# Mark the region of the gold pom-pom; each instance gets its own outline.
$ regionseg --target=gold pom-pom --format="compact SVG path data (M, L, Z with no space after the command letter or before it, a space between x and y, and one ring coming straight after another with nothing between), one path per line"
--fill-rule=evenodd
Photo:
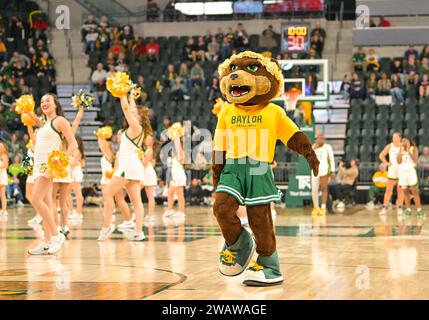
M221 98L217 98L216 101L216 102L212 110L212 112L215 116L219 116L218 115L223 108L229 105L229 103L225 101Z
M20 98L15 100L16 106L16 113L21 114L27 113L31 113L34 111L35 103L34 99L32 95L22 95Z
M24 125L25 126L35 126L36 122L35 121L31 115L32 114L27 113L23 113L22 115L21 113L21 121Z
M72 97L72 105L80 109L86 110L93 106L94 97L88 93L83 91L81 88L78 93Z
M63 151L54 150L49 153L47 163L47 170L52 178L62 179L63 178L67 177L68 173L69 158L67 157Z
M105 177L110 180L113 176L115 170L113 169L104 173Z
M144 156L144 153L142 149L139 149L135 151L135 152L140 160L142 160Z
M136 99L138 99L141 95L142 92L140 87L136 84L132 84L132 86L130 92L132 96Z
M182 137L184 134L184 129L181 123L179 122L177 122L168 128L168 136L170 140L172 140L176 137Z
M32 150L34 148L34 144L32 140L30 139L28 143L26 145L27 150Z
M129 77L129 75L123 72L116 72L109 77L106 82L106 86L108 91L115 97L119 97L127 95L128 93L131 89L133 84Z
M113 130L111 126L105 126L101 127L97 130L96 135L99 139L109 139L111 138L113 134Z

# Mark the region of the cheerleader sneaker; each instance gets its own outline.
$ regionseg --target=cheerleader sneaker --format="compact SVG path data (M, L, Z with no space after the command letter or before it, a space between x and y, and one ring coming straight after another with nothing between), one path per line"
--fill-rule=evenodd
M60 250L65 240L65 236L61 233L60 233L55 236L51 237L51 242L50 240L48 252L50 254L54 254Z
M425 212L420 208L416 210L418 211L416 212L418 217L424 217L425 216Z
M143 232L139 234L135 233L128 238L129 241L144 241L146 238Z
M318 215L321 216L326 216L326 206L321 205L323 206L319 209Z
M125 221L118 225L118 228L123 229L131 229L135 228L135 224L132 220L128 220L126 221Z
M0 216L5 217L9 216L8 215L8 214L7 210L4 210L0 211Z
M243 228L237 240L233 245L229 246L225 243L219 255L219 269L220 273L226 276L236 276L242 273L247 267L254 253L256 247L254 239L251 235L247 230Z
M33 219L28 220L28 224L39 224L43 221L42 220L41 216L37 215L32 218Z
M165 210L163 214L164 217L169 217L173 215L174 213L174 211L172 210Z
M403 209L402 206L398 206L397 210L397 214L400 215L404 214L403 213Z
M404 213L404 215L408 217L412 216L412 210L409 208L407 208Z
M175 211L177 212L173 213L173 217L176 218L183 218L187 215L183 212L181 211Z
M318 207L313 207L312 212L311 210L311 214L314 216L317 216L319 213L320 208Z
M382 216L387 214L387 209L384 205L380 211L379 210L379 215L381 215Z
M154 222L155 220L155 219L154 215L148 215L144 217L144 221L147 222Z
M111 234L115 231L115 225L111 224L108 228L102 228L100 231L100 232L99 236L97 240L100 241L104 241L108 239Z
M246 270L243 283L248 286L269 286L278 285L283 282L283 277L280 271L279 261L277 251L275 251L271 256L267 257L258 256L257 261L253 263L253 265Z
M43 242L39 244L36 247L29 250L28 249L28 254L33 255L48 255L49 244Z
M66 237L70 234L70 230L68 226L67 226L63 228L62 228L60 232L61 233Z

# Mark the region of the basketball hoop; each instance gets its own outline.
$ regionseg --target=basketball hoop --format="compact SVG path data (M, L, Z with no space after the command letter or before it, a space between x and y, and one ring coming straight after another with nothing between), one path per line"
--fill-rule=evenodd
M284 100L287 112L288 111L293 111L296 109L296 105L299 98L302 95L301 90L300 90L296 88L292 88L292 89L284 93Z

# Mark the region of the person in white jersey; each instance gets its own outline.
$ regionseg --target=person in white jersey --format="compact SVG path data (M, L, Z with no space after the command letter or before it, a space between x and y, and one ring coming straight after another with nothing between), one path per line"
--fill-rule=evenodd
M113 150L111 141L109 140L98 138L98 144L103 156L101 158L100 162L101 166L102 174L100 181L101 188L103 195L105 190L108 183L112 177L115 164L117 165L115 154ZM131 215L129 207L125 200L125 196L126 194L124 189L122 189L114 196L114 200L125 220L117 227L121 229L135 228L135 224L131 218ZM111 223L114 223L116 219L112 213ZM122 132L118 132L118 136L120 136Z
M0 217L8 215L7 208L6 188L8 184L8 178L7 171L9 164L8 149L7 145L3 142L0 141L0 198L1 202Z
M61 150L62 146L62 138L64 137L68 146L65 152L66 156L71 157L77 148L77 143L69 122L64 118L61 106L56 95L51 93L47 93L41 97L41 110L46 120L43 124L35 114L31 115L36 122L40 127L36 134L34 154L34 163L33 174L35 180L31 197L31 203L37 212L42 216L44 231L44 240L34 248L29 250L29 254L38 255L53 254L59 251L65 240L65 236L58 231L56 226L52 208L52 191L53 179L46 169L46 163L50 152L54 150Z
M404 137L402 140L402 144L398 156L397 161L399 165L399 180L398 184L403 190L404 201L406 209L405 211L405 215L410 216L412 215L410 193L414 196L413 197L417 212L417 216L424 216L424 213L421 207L421 204L418 186L418 178L416 170L416 164L418 160L418 151L417 147L411 139Z
M312 211L312 215L322 215L326 214L326 206L328 199L328 187L330 178L332 174L335 174L335 161L332 146L326 143L326 136L322 133L318 133L316 137L315 142L313 145L313 149L320 163L319 166L319 172L318 176L314 176L312 172L311 176L312 194L313 207ZM319 187L322 192L322 203L319 208Z
M155 201L154 194L154 189L158 184L156 171L155 171L154 167L156 163L156 157L154 151L154 139L152 135L147 135L144 142L146 149L142 160L144 168L144 177L142 182L148 201L148 213L145 219L149 222L153 222L154 220Z
M399 177L399 166L397 160L401 145L402 136L400 132L394 132L392 136L392 142L385 147L382 151L379 156L380 160L388 167L388 180L384 197L383 206L379 213L381 215L385 215L393 193L393 189L397 184ZM402 214L403 193L401 188L397 187L397 198L396 205L397 203L398 214ZM387 155L390 158L387 161Z
M120 147L117 155L118 163L117 168L112 178L108 183L103 193L104 207L104 222L98 238L99 241L107 240L116 227L111 222L111 218L115 205L114 196L125 187L127 191L134 208L136 216L136 227L134 232L129 238L130 241L142 241L146 239L143 230L144 209L141 198L141 188L140 183L144 177L144 172L143 165L141 161L142 153L141 147L143 143L145 134L152 134L152 130L150 125L150 121L142 108L135 105L135 98L131 92L129 99L126 95L120 97L121 106L127 122L129 126L121 135Z

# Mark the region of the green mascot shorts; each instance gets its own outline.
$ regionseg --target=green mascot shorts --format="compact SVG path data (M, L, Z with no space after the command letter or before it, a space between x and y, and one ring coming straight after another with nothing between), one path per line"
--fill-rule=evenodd
M227 159L224 167L222 171L216 192L220 192L229 194L235 198L241 206L253 206L265 204L273 202L280 202L282 197L282 192L275 186L272 169L269 163L257 161L246 157L247 158L231 159Z

